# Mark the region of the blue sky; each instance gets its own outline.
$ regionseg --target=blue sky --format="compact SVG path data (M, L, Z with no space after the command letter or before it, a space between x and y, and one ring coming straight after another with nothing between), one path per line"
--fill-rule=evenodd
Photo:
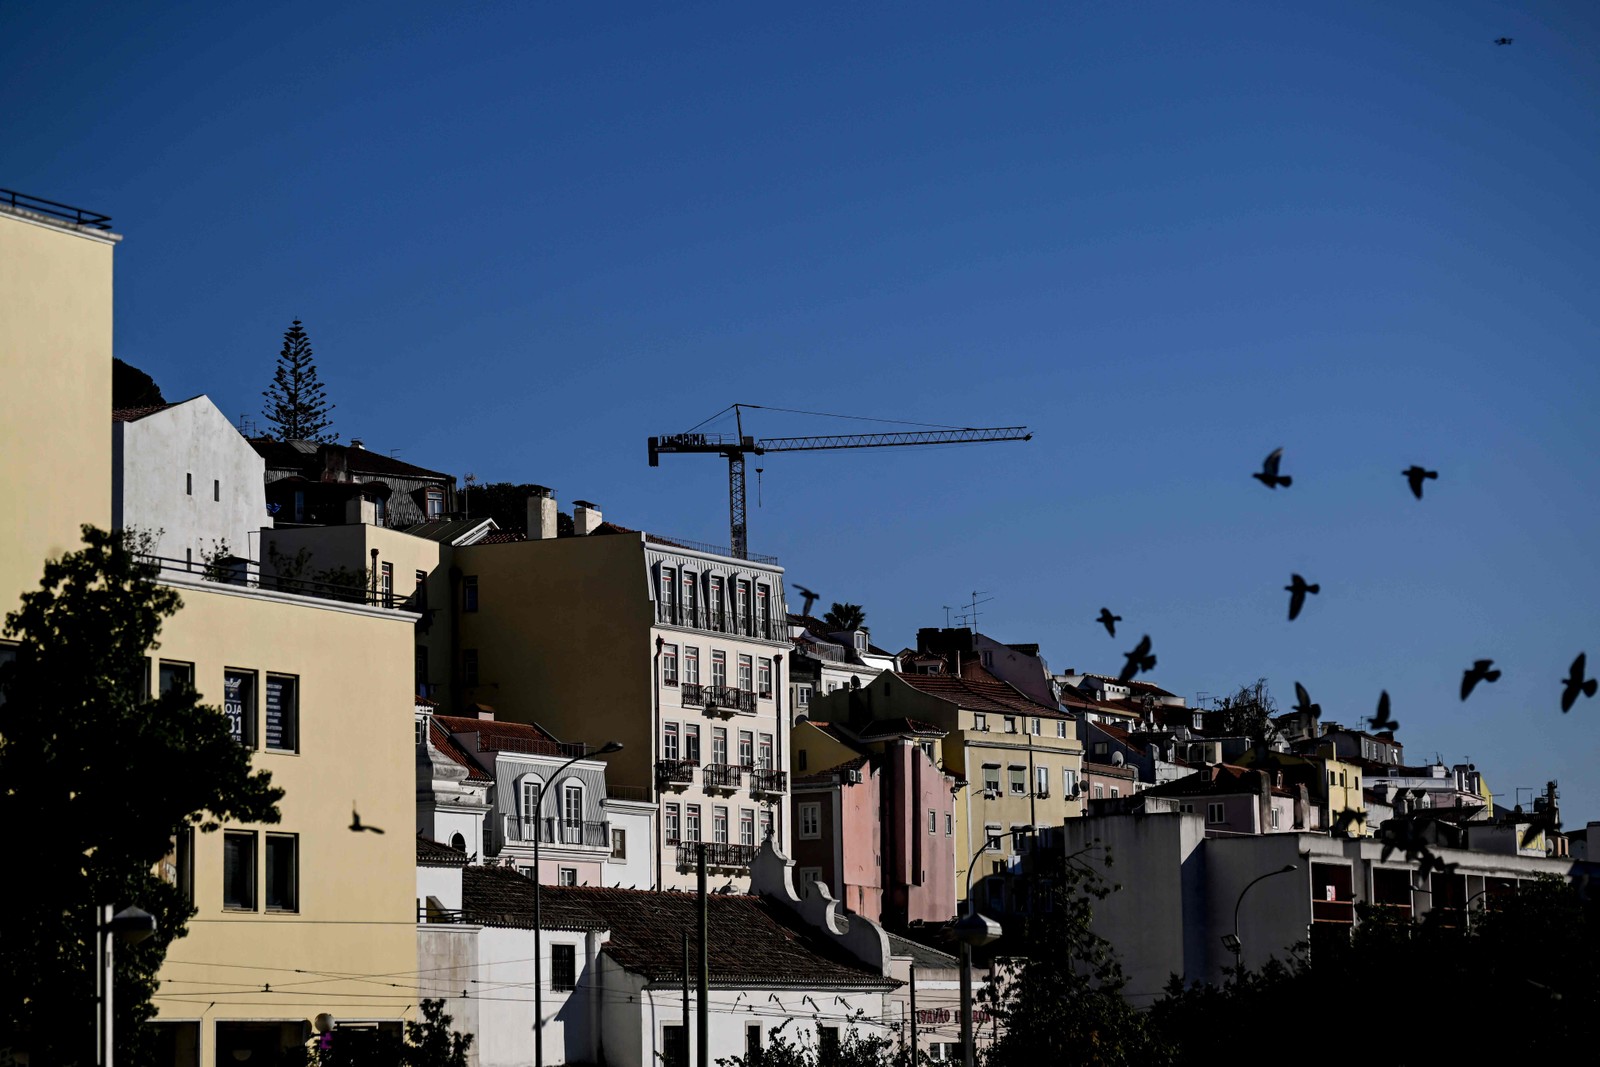
M794 581L865 606L878 643L900 647L978 589L988 593L980 627L1005 641L1040 641L1053 667L1115 671L1141 632L1154 637L1157 681L1191 697L1265 676L1284 705L1300 679L1333 719L1353 724L1388 689L1410 759L1474 760L1502 794L1559 778L1568 826L1600 816L1600 699L1561 715L1558 681L1580 649L1600 666L1596 397L1600 398L1599 10L1575 3L1256 4L818 5L797 14L740 4L111 6L63 2L9 7L0 48L0 185L111 213L118 229L116 349L176 397L206 391L231 415L255 415L288 321L304 319L343 434L413 462L487 480L537 481L600 503L613 520L707 541L726 541L725 468L711 456L645 461L645 437L684 430L733 402L960 425L1029 424L1032 443L766 458L751 547L780 555ZM758 435L830 432L856 424L763 410L748 425ZM1459 673L1477 656L1494 657L1506 676L1460 704ZM1295 486L1271 494L1247 476L1279 444ZM1295 570L1324 587L1292 625L1281 588ZM1398 473L1415 461L1442 472L1418 504ZM1128 636L1111 640L1091 621L1103 603L1123 615Z

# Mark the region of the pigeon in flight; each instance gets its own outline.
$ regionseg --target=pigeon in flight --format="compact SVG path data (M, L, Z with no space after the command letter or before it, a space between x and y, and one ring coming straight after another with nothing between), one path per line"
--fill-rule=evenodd
M1123 618L1119 615L1113 615L1109 608L1102 607L1097 621L1104 626L1112 637L1115 637L1115 624Z
M1153 669L1156 664L1156 658L1151 652L1151 640L1149 635L1144 635L1135 649L1126 654L1126 663L1119 676L1119 681L1125 683L1133 679L1136 674Z
M1390 717L1390 697L1385 689L1381 693L1377 708L1377 715L1369 718L1368 723L1374 733L1392 732L1398 729L1399 723Z
M1280 485L1286 488L1291 485L1293 479L1289 476L1282 476L1278 473L1283 451L1281 447L1269 454L1263 462L1263 469L1259 472L1253 473L1252 477L1260 481L1270 489L1275 489Z
M1460 693L1461 699L1465 701L1479 682L1484 681L1492 683L1500 679L1502 671L1495 669L1491 669L1494 661L1490 659L1477 659L1471 668L1465 671L1461 685Z
M1498 46L1507 46L1513 44L1513 38L1507 37L1502 37L1495 40L1494 44Z
M804 606L801 614L809 616L814 602L819 598L819 594L797 583L794 587L797 592L801 594L804 599Z
M1315 719L1319 719L1321 715L1320 705L1311 702L1308 692L1302 684L1297 681L1294 683L1297 701L1294 706L1294 710L1303 714L1308 714Z
M1438 479L1438 471L1429 471L1418 465L1413 465L1401 472L1407 479L1412 492L1417 499L1421 500L1423 496L1423 483L1425 479Z
M1283 588L1291 593L1288 618L1291 622L1298 617L1304 605L1307 594L1319 594L1321 585L1317 583L1307 584L1300 574L1292 574L1291 579L1292 584Z
M1586 679L1586 653L1580 653L1570 666L1568 676L1564 681L1564 687L1561 704L1563 713L1569 712L1580 694L1591 698L1595 696L1597 689L1597 680L1592 678Z
M1357 809L1344 808L1334 818L1331 834L1335 836L1358 836L1349 832L1352 827L1359 827L1365 824L1367 817L1365 813Z
M353 804L352 811L352 822L348 829L353 832L371 832L379 835L386 833L383 829L367 824L363 824L359 815Z

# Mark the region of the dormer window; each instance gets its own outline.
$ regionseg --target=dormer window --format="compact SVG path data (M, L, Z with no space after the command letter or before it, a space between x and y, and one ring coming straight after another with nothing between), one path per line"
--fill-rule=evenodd
M855 649L859 652L863 652L867 650L868 641L866 632L858 630L854 634L854 641Z
M442 519L444 508L444 491L439 488L427 488L425 498L425 513L428 520Z

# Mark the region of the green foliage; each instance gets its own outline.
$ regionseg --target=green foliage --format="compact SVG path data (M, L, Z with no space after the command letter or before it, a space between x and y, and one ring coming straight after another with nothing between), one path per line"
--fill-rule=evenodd
M155 873L178 831L216 829L221 820L276 823L282 791L272 787L267 772L251 772L249 753L232 739L226 717L184 686L151 700L145 692L148 651L155 648L162 621L182 607L178 593L155 583L155 569L137 555L136 537L83 527L84 548L46 564L42 581L5 620L4 634L17 640L15 659L0 671L0 821L27 836L26 890L8 895L7 916L0 939L0 1032L39 1063L89 1062L93 1032L96 905L140 906L158 918L158 933L144 942L115 952L118 1061L138 1063L148 1057L150 1033L138 1024L151 1016L156 970L193 911L179 890Z
M527 501L537 487L529 483L496 482L467 486L462 495L465 513L472 518L492 518L500 530L527 531ZM571 515L557 512L557 537L570 537L574 531Z
M1099 845L1070 855L1048 850L1035 855L1031 877L1032 914L1007 920L1006 943L1019 947L1021 955L982 996L999 1022L998 1038L984 1056L985 1067L1033 1067L1037 1064L1063 1062L1094 1065L1162 1064L1170 1059L1167 1049L1147 1028L1144 1016L1127 1004L1122 994L1127 980L1111 944L1092 930L1093 905L1118 889L1081 857ZM1112 865L1108 851L1102 858L1104 868Z
M405 1022L405 1038L379 1031L334 1031L328 1048L320 1049L320 1040L314 1040L306 1059L307 1067L468 1067L468 1053L475 1036L462 1034L450 1029L454 1018L444 1012L445 1001L441 999L423 999L420 1004L422 1020Z
M1457 910L1432 910L1419 922L1384 908L1360 906L1355 931L1347 938L1336 928L1318 927L1310 944L1289 961L1273 960L1258 971L1230 971L1221 986L1169 984L1168 996L1151 1008L1151 1024L1161 1035L1199 1051L1206 1034L1246 1034L1261 1048L1294 1048L1297 1061L1313 1065L1349 1062L1347 1045L1304 1041L1307 1014L1332 1015L1358 1027L1364 1047L1385 1050L1391 1063L1445 1062L1484 1054L1484 1012L1513 1035L1518 1056L1531 1062L1563 1060L1571 1049L1585 1047L1600 1003L1600 973L1592 964L1600 947L1600 898L1563 879L1544 877L1484 906L1486 896L1472 902L1470 927Z
M332 432L330 414L335 406L326 402L325 388L319 379L308 337L299 320L295 320L286 332L271 386L261 394L267 400L262 412L276 437L282 440L302 440L320 443L337 443L338 435Z
M1277 713L1277 705L1267 688L1266 679L1261 677L1255 683L1243 685L1234 693L1221 699L1217 705L1221 714L1222 728L1226 735L1248 737L1256 744L1264 747L1275 730L1271 719Z
M864 624L866 616L862 606L857 604L833 602L829 611L823 617L822 621L829 628L829 632L853 631L861 628Z
M114 358L112 372L112 409L144 407L166 403L159 387L150 375L118 358Z

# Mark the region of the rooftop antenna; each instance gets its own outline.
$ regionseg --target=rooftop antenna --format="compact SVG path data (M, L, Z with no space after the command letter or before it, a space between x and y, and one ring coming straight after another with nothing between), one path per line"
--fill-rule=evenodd
M464 518L470 519L470 493L472 489L476 484L476 479L475 474L469 472L464 475L464 483L467 490L463 495Z
M967 605L969 612L964 617L971 619L971 629L977 632L979 613L977 609L980 604L991 602L995 598L987 595L987 591L973 591L971 595L972 599Z
M950 605L942 605L945 615L945 628L950 630L951 617L950 613L952 609Z

